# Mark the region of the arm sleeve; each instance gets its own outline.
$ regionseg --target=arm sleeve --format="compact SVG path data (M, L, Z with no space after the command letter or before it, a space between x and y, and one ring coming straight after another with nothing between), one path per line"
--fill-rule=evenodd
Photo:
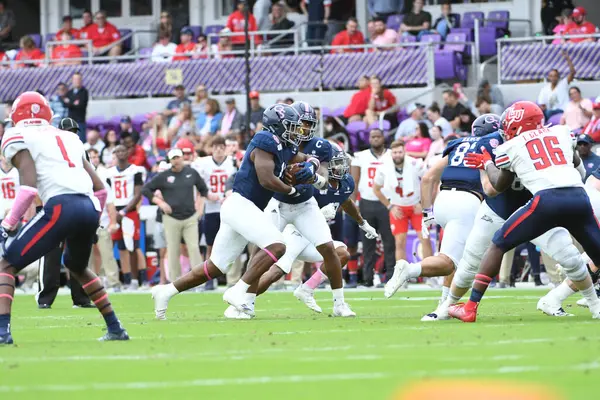
M139 172L134 175L134 186L143 185L143 176L141 172Z
M495 155L496 155L495 159L495 163L498 168L501 169L509 170L511 165L511 162L507 153L502 149L497 149Z
M208 193L208 189L205 182L200 175L196 170L193 170L193 174L195 175L195 184L196 188L200 194L201 196L206 197Z

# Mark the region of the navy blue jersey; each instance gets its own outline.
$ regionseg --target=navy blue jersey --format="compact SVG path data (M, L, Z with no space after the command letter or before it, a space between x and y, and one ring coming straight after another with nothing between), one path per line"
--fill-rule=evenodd
M336 210L343 203L348 199L355 189L355 184L354 180L350 174L346 174L343 179L339 181L338 189L334 189L330 184L326 189L320 190L314 188L314 196L320 208L332 203L336 206Z
M248 146L239 170L236 175L233 185L233 192L239 193L244 197L253 202L259 209L264 210L274 193L260 185L254 164L250 156L254 149L258 148L274 155L274 175L281 178L289 161L297 154L298 148L294 146L287 146L281 142L280 138L274 134L266 131L262 131L255 134Z
M320 138L313 138L303 144L302 153L312 156L318 159L321 163L330 161L333 155L333 149L331 144L328 140ZM291 196L281 193L275 193L274 198L282 202L289 204L297 204L302 203L308 200L312 197L312 189L301 191L297 196Z
M442 156L448 156L448 164L444 170L441 177L442 187L461 189L479 193L483 195L483 189L481 185L479 170L470 168L465 165L465 155L469 153L477 153L482 143L483 137L469 136L450 141L444 151Z
M516 176L510 188L494 197L486 197L486 203L498 216L506 220L518 209L527 203L531 199L532 195L521 183L519 179ZM504 142L502 136L497 132L482 136L482 141L481 145L485 146L487 151L492 155L492 158L495 162L495 149Z

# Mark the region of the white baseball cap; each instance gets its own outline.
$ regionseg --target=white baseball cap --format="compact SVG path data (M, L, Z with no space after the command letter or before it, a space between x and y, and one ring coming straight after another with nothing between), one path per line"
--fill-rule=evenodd
M168 153L167 155L169 159L170 160L176 157L183 157L183 153L181 149L177 148L172 148Z

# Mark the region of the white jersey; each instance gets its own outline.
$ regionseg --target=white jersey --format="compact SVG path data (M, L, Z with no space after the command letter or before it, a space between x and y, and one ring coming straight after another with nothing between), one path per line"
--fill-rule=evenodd
M420 202L420 194L421 180L426 170L425 163L420 159L412 159L413 165L409 168L405 165L403 169L394 168L395 186L394 191L389 191L388 193L391 204L399 206L414 206ZM390 173L391 164L389 168L382 166L377 169L374 181L377 185L386 187L386 173ZM412 189L409 191L405 190L408 186L404 180L412 179Z
M85 158L85 151L82 143L77 135L71 132L61 130L40 119L30 119L21 121L14 127L7 130L2 139L2 153L8 162L12 163L13 158L20 150L28 150L34 161L37 174L37 184L38 194L44 204L53 197L65 194L84 194L90 196L97 207L98 203L93 194L93 185L90 177L83 167L83 162Z
M114 205L118 208L122 208L128 205L134 198L134 187L137 185L143 185L143 168L132 164L131 164L121 172L116 165L108 169L106 180L111 187L114 198Z
M3 219L7 215L7 211L11 209L14 202L19 185L19 174L17 168L12 168L6 172L0 168L0 219Z
M360 172L358 190L361 199L373 201L379 201L373 190L373 185L377 169L379 166L384 164L384 157L391 157L391 150L387 149L379 158L375 156L371 149L366 150L355 153L354 157L351 163L351 166L360 167ZM389 197L389 196L384 189L384 193Z
M525 187L533 194L542 190L554 188L583 186L581 176L574 166L573 162L575 142L568 127L559 125L548 128L543 128L525 132L499 146L496 150L495 162L498 168L506 169L515 173Z
M219 195L220 199L224 199L225 195L225 189L226 183L230 176L234 174L237 170L231 157L227 156L224 161L219 164L215 162L212 156L208 156L197 159L190 165L198 172L207 185L211 193ZM221 206L221 201L214 201L206 200L205 205L205 214L220 212Z

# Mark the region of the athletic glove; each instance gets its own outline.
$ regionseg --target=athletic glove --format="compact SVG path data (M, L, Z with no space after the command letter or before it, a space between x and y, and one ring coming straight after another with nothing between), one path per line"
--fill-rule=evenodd
M308 162L303 162L301 163L302 167L302 169L297 172L296 171L295 177L298 183L299 182L305 182L314 177L316 171L316 167L313 163L306 161Z
M481 147L481 153L467 153L464 158L464 164L468 167L474 169L478 169L485 170L487 166L491 163L493 163L491 155L486 151L485 147Z
M365 232L365 237L368 239L375 239L379 236L378 235L377 231L371 226L369 224L366 220L363 220L363 223L358 227Z
M435 218L433 213L433 209L434 208L430 207L423 210L422 225L422 227L421 234L423 238L428 238L429 236L429 228L433 225L435 224Z
M322 212L326 220L329 221L335 218L336 216L337 210L336 206L332 203L331 203L321 208L321 212Z
M304 193L308 190L310 190L312 194L313 186L312 184L299 184L294 186L294 187L296 190L296 192L291 196L293 197L297 197Z

